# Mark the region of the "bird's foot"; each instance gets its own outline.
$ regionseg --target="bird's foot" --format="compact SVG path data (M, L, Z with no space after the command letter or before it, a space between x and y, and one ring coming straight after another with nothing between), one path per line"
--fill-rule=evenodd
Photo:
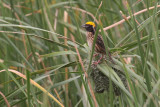
M103 58L103 54L98 61L100 63Z
M99 63L98 61L95 61L91 64L96 67Z
M101 61L103 57L103 54L98 61L95 61L91 64L94 64L96 67L100 62L101 64Z
M98 53L97 53L92 56L95 57L99 55Z

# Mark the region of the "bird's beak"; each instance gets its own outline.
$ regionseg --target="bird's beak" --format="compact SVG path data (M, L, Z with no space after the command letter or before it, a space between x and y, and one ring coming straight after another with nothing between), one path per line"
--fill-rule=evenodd
M84 24L82 25L80 26L84 28L87 26Z

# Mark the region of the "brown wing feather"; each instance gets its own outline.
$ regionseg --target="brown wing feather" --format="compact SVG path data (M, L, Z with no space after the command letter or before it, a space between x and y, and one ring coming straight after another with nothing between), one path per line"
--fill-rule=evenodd
M98 35L95 45L95 50L97 53L106 54L104 43L102 39L101 35ZM87 39L89 47L91 48L93 43L94 36L92 32L87 32Z
M101 35L98 35L96 42L96 43L95 47L97 52L102 54L106 54L104 43L102 39Z

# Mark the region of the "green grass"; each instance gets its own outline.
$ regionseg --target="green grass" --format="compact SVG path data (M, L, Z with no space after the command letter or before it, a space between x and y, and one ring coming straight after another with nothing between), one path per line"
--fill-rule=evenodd
M30 107L34 106L51 107L65 106L66 107L96 107L96 103L100 107L160 107L160 40L160 14L160 2L157 0L102 0L102 2L99 0L68 0L70 1L62 0L1 0L0 3L0 60L0 106L12 106L19 107L23 106ZM101 71L110 78L110 82L113 81L122 91L122 95L118 97L112 94L113 88L111 87L109 92L105 92L101 94L95 93L94 88L94 84L90 76L92 71L91 64L94 59L92 57L95 51L90 51L86 41L85 32L81 27L81 25L88 21L98 21L95 40L99 29L105 44L105 48L111 52L116 65L103 63L97 66ZM126 75L126 79L128 83L129 90L125 88L122 82L112 69L110 69L111 66L121 70ZM102 29L118 22L123 19L126 19L127 15L132 17L123 23L107 30ZM149 9L135 16L133 14L144 9ZM149 10L153 6L157 7ZM35 83L29 79L35 80ZM73 36L75 40L74 42L72 36Z

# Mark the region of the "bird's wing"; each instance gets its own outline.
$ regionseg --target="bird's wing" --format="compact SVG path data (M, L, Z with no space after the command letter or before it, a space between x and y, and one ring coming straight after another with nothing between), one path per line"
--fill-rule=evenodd
M103 40L102 39L101 35L98 35L96 42L95 48L97 52L102 54L105 55L106 55L106 52ZM110 61L113 63L114 63L113 58L112 60L111 54L107 48L108 53L107 57L108 56Z
M101 35L98 35L96 42L96 46L97 50L96 51L100 53L105 54L106 53L104 43L102 39Z

